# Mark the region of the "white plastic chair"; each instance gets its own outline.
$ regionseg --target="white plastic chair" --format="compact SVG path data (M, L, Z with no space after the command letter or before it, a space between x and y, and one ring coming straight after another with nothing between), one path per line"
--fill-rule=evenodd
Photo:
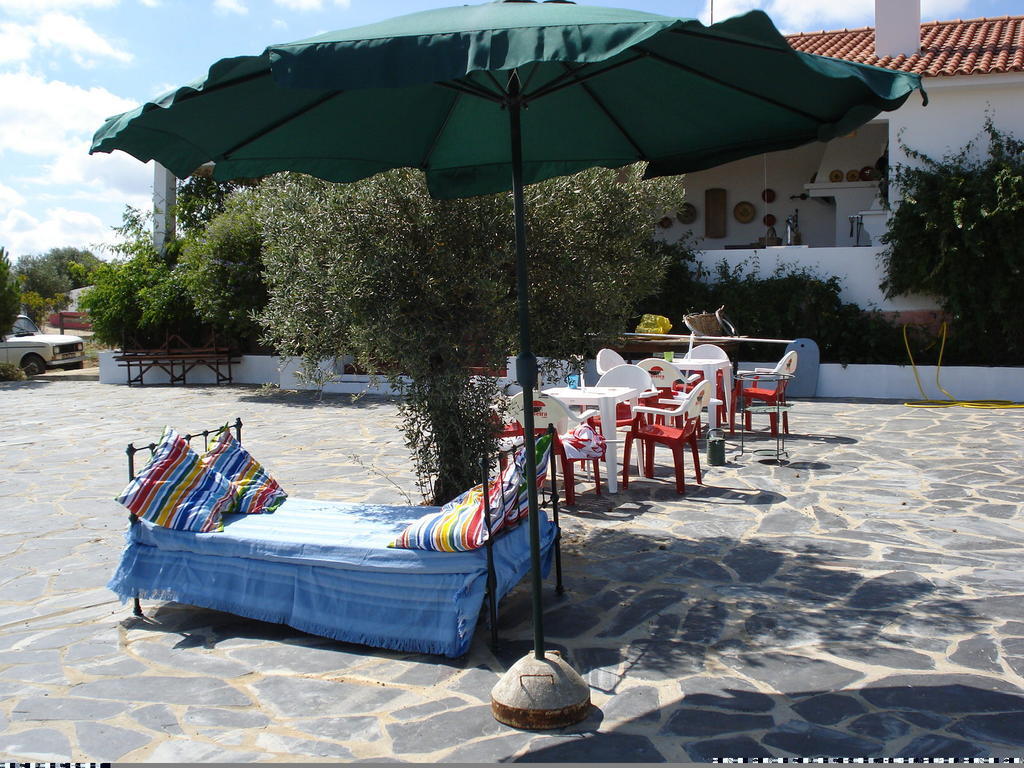
M659 390L662 395L671 397L671 393L677 384L688 384L695 383L701 379L701 374L697 373L685 378L676 367L662 358L647 358L635 364L647 371L651 378L653 386Z
M621 364L610 369L601 375L597 383L597 387L632 387L642 389L641 397L650 396L657 393L649 373L638 365L628 364Z
M604 348L598 351L596 359L596 366L598 374L602 375L615 367L626 364L625 359L617 352L608 348Z
M574 413L566 404L549 394L535 391L533 397L535 430L543 430L551 423L559 434L563 434L573 427L598 414L598 409L591 409L581 414ZM509 416L522 426L524 419L523 393L519 392L511 398L509 408Z
M629 428L632 423L634 407L642 400L657 396L659 391L652 381L650 373L639 366L630 364L622 364L611 369L601 376L597 383L597 387L625 387L636 388L641 390L637 397L627 402L619 402L616 407L616 423L610 428L603 424L599 427L607 439L614 439L616 431L620 428ZM600 419L595 419L594 423L600 424Z
M699 344L688 351L683 357L686 359L704 359L725 361L729 359L727 354L722 348L712 344Z

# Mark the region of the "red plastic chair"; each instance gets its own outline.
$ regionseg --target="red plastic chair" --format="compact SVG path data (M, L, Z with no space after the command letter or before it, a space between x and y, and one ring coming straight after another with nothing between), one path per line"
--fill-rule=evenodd
M697 484L702 484L697 438L700 431L700 414L710 401L710 384L703 380L693 388L675 408L669 409L640 406L635 409L636 413L632 427L626 438L623 460L623 487L628 488L632 444L636 439L642 443L646 457L645 463L646 468L645 477L653 477L654 446L661 444L672 449L677 493L685 495L684 460L684 447L689 446L692 456ZM648 419L644 416L662 416L667 421L679 416L683 417L683 425L679 427L656 423L657 419Z
M747 386L734 388L732 406L730 416L730 433L735 432L735 417L738 398L742 396L747 403L758 402L765 405L782 406L786 405L785 394L789 379L783 379L773 382L771 387L759 386L755 377ZM755 369L755 373L763 373L766 377L776 374L794 374L797 368L798 353L794 350L786 353L773 369ZM778 422L777 413L769 413L770 431L772 438L778 435ZM789 434L788 412L782 409L782 427L785 434ZM751 413L744 411L744 425L748 432L751 428Z
M587 421L598 412L595 408L580 414L575 414L561 401L547 394L535 392L533 396L534 426L535 435L539 436L546 433L550 423L555 426L555 433L552 449L559 458L562 469L564 501L565 505L573 505L575 501L575 489L574 464L591 462L597 496L601 493L599 459L570 459L566 454L561 437L572 427ZM514 437L523 435L523 394L518 392L510 401L509 413L515 422L503 426L500 437Z

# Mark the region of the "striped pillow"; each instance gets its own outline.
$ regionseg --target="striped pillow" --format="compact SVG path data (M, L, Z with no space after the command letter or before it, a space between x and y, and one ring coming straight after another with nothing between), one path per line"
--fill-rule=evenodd
M551 437L548 433L536 439L535 445L536 465L536 486L539 493L544 484L551 457ZM527 489L525 478L525 449L520 449L515 455L515 462L520 468L520 484L517 498L518 504L518 518L509 524L514 525L523 519L527 518L529 511Z
M484 545L488 538L485 514L483 484L470 489L446 504L437 512L422 517L408 526L388 547L415 549L448 552L475 550ZM514 459L502 473L488 482L488 494L491 513L491 533L495 535L504 528L516 526L528 513L528 503L523 468L525 453L521 448ZM543 482L550 453L550 436L545 435L537 440L537 452L542 457L538 463L537 481L539 487Z
M135 516L167 528L199 532L206 532L223 529L222 516L235 501L235 493L229 480L222 475L203 466L199 456L173 428L166 427L152 458L116 499Z
M204 466L225 476L229 480L237 495L237 503L228 511L234 513L256 514L275 511L288 496L279 485L255 459L234 438L229 429L225 428L214 445L203 455L201 460Z

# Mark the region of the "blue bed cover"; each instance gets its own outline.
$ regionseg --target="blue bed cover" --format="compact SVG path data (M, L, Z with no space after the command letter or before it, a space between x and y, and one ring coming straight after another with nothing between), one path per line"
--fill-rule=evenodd
M370 505L290 498L270 515L228 515L223 533L197 533L169 530L142 520L129 528L120 566L108 586L124 600L137 595L172 600L279 623L340 640L396 649L457 656L468 650L486 586L486 550L452 553L387 548L387 544L409 523L437 508ZM493 549L499 599L529 571L528 526L524 523L496 537ZM549 570L555 529L541 513L541 537L544 574Z

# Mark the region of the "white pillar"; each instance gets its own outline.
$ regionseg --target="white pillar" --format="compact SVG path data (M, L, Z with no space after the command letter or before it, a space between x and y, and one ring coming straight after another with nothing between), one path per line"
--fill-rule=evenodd
M175 223L173 210L176 203L176 187L177 179L170 171L158 163L154 163L153 206L154 206L153 233L154 245L158 251L162 251L166 243L175 237Z
M921 37L920 27L921 19L921 0L875 0L875 54L883 58L887 57L910 56L919 53Z

